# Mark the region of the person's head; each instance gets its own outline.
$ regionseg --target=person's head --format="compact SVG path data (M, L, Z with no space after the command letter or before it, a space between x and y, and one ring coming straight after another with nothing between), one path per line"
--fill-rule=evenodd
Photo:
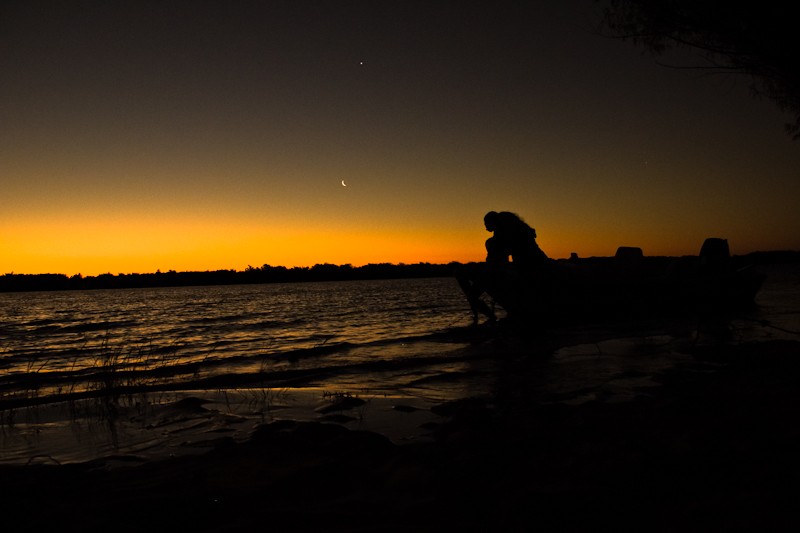
M484 217L484 222L486 230L492 232L496 229L498 216L498 213L494 211L489 211Z

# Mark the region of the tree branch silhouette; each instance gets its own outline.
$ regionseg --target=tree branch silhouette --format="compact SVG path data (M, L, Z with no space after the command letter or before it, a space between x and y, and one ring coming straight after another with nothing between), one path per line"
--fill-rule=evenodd
M692 49L707 63L701 65L679 67L748 75L751 79L751 90L754 96L770 99L783 111L794 116L793 122L786 124L787 133L795 140L800 139L800 65L795 54L798 48L797 25L789 3L771 0L597 0L605 5L601 27L604 34L632 42L643 47L658 57L675 48Z

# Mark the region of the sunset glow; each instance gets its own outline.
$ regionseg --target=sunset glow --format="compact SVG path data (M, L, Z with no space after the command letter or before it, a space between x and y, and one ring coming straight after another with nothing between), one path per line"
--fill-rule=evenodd
M452 12L424 3L398 9L329 7L324 4L244 4L233 10L224 2L174 8L132 4L117 11L92 4L81 14L64 4L17 3L3 8L0 64L9 77L0 88L2 195L0 199L0 273L106 273L231 269L252 266L480 261L484 258L482 215L489 210L514 210L538 230L540 246L552 257L612 255L619 245L641 246L647 255L694 255L706 236L727 237L734 253L773 249L800 249L800 150L781 128L785 118L768 102L751 99L744 81L701 78L659 66L631 45L602 38L588 30L598 19L591 2L576 1L490 14L464 8L462 26L450 23Z

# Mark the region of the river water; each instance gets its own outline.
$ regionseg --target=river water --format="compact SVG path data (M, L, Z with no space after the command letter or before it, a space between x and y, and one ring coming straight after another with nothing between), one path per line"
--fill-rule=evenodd
M472 318L456 281L448 278L52 292L0 293L0 462L23 463L39 458L60 462L81 461L112 455L150 457L181 452L214 434L245 438L253 424L281 418L297 419L330 416L332 421L382 432L397 440L419 436L418 428L436 418L425 408L436 402L490 392L496 355L473 357L475 340L466 333ZM658 332L638 337L585 342L585 329L578 327L562 337L561 347L549 353L537 387L546 394L574 401L613 397L621 398L647 380L632 382L626 375L646 375L655 368L688 357L679 346L696 340L696 332ZM757 298L757 310L732 322L736 342L800 338L800 269L795 265L777 265L765 268L768 278ZM342 400L354 401L352 410L319 409ZM188 397L211 403L181 403Z
M346 367L364 363L379 353L382 359L413 356L408 352L376 348L391 345L406 345L424 340L436 332L468 323L469 316L456 282L449 278L276 284L0 294L0 388L8 399L28 386L37 386L39 395L89 390L113 372L115 379L131 383L184 380L210 376L267 372L276 376L281 370L312 371L321 366Z

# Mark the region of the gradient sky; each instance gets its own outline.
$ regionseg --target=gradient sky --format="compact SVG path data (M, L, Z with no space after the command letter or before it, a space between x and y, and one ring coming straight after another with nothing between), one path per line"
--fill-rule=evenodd
M337 1L47 2L25 0L0 4L0 272L85 274L230 269L248 266L470 261L484 258L482 216L489 210L514 210L538 230L540 246L552 257L612 255L619 245L640 246L647 255L696 254L705 236L728 237L733 253L800 247L800 147L782 128L788 120L771 102L750 97L747 79L666 68L631 44L598 36L599 10L591 0L520 2Z

